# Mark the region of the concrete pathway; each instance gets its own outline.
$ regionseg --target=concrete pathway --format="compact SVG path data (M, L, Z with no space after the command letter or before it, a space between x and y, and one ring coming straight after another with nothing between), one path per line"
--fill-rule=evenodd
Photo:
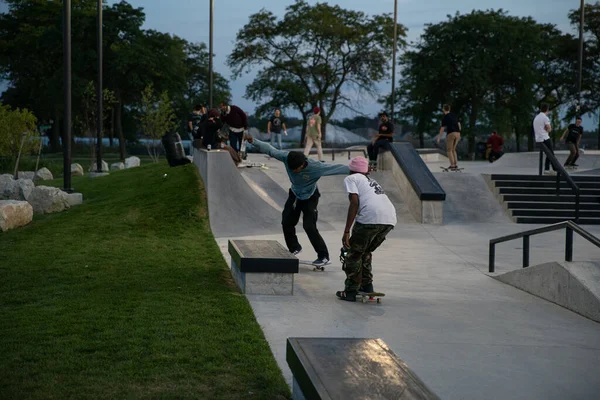
M329 248L333 263L323 272L314 272L311 267L302 265L296 279L294 297L247 296L287 382L291 384L291 375L285 360L286 337L358 337L381 338L443 399L595 399L600 391L600 325L577 314L497 281L487 274L488 239L528 229L532 226L514 224L494 210L492 223L470 223L466 220L485 221L481 213L474 216L462 210L458 219L445 209L449 222L441 227L416 224L400 202L396 204L400 223L374 255L375 289L387 293L382 304L347 303L336 299L334 291L343 289L344 274L338 261L347 201L342 185L343 177L332 177L321 180L320 228ZM289 187L283 166L278 161L251 154L251 160L269 163L269 170L248 169L244 173L246 181L269 188L258 194L272 202L279 203ZM531 238L531 265L564 259L564 232L553 232ZM520 267L522 242L514 241L497 246L497 272L501 273ZM600 250L577 238L575 238L575 260L600 260ZM469 192L469 179L461 189L451 191L455 204L470 193L489 194L481 192L480 172L473 171L473 190ZM305 249L299 258L310 262L317 257L299 225L300 239ZM284 241L281 233L264 235L257 229L254 235L245 238ZM216 237L226 261L228 236ZM382 175L381 184L396 198L391 182ZM600 227L585 227L595 234L600 236ZM477 204L476 199L470 198L468 204ZM488 207L495 207L494 203L486 201Z

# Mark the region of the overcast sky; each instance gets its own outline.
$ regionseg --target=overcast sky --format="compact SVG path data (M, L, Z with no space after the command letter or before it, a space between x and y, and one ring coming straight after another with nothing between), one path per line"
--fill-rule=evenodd
M446 19L447 14L467 13L475 9L503 9L516 16L531 16L539 22L556 24L559 28L567 32L574 32L569 24L567 15L570 10L578 8L579 0L398 0L398 22L408 27L408 42L418 40L426 23L435 23ZM225 63L226 58L232 49L236 34L248 21L248 17L262 8L270 10L277 15L283 15L287 5L292 4L293 0L264 0L260 1L242 0L214 0L215 12L214 44L215 48L215 71L220 73L230 80L233 98L233 102L249 112L254 112L254 104L243 98L246 86L252 81L252 76L245 76L235 81L231 80L231 73ZM128 0L133 6L145 8L146 20L144 27L174 34L193 42L204 42L208 44L209 32L209 0ZM368 14L393 13L394 0L343 0L341 1L329 1L330 4L337 4L345 8L364 11ZM378 111L379 107L374 100L364 103L364 111L369 113ZM382 94L389 90L389 80L378 85ZM0 3L0 10L6 10L5 6ZM336 117L346 117L351 115L343 114ZM308 0L312 5L318 1ZM109 1L110 5L116 1Z

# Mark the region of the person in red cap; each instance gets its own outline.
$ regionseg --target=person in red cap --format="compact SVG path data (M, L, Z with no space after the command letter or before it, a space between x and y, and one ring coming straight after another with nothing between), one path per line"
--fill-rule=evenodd
M369 175L369 161L363 157L355 157L349 163L350 174L344 180L345 188L349 195L349 205L346 224L342 240L343 247L342 252L346 254L343 258L343 269L346 274L345 287L343 291L336 292L336 296L341 300L356 301L357 292L373 293L372 254L384 241L388 233L395 227L397 220L395 208L385 193L384 189L373 179Z
M324 162L321 141L322 138L321 127L322 120L320 114L320 107L313 107L313 114L309 120L307 125L306 138L306 143L304 151L305 156L309 156L311 150L314 143L317 148L318 157L319 161Z

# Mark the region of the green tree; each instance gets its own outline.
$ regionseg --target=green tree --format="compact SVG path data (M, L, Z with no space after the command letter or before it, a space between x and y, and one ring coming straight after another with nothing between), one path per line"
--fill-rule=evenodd
M515 132L518 139L529 132L533 113L539 102L551 100L555 108L572 100L572 86L565 84L565 71L573 66L559 50L574 38L568 35L562 35L554 26L537 24L532 18L521 18L510 16L502 10L488 10L448 16L448 20L434 25L428 25L418 43L401 57L402 76L397 95L403 110L403 116L413 120L419 132L435 127L439 129L440 111L442 104L449 103L462 120L463 136L467 137L470 154L474 151L475 135L491 122L503 125L506 130Z
M598 130L598 148L600 148L600 1L593 4L586 4L584 8L585 17L584 20L584 55L582 87L582 99L580 114L588 113L595 114L599 121ZM580 9L570 11L569 16L571 24L579 30L580 14ZM572 112L567 116L572 118L576 112Z
M176 127L175 116L167 91L163 91L160 97L155 96L153 85L148 85L141 94L141 100L139 120L144 134L148 140L147 145L148 153L155 163L159 161L159 154L157 150L156 140L160 139L163 135L172 131Z
M302 0L297 0L294 4L287 7L285 15L278 19L271 11L263 10L250 16L250 20L237 34L234 50L228 58L228 63L234 72L234 76L239 77L255 66L261 69L248 96L259 96L264 85L271 85L275 82L286 82L273 94L280 94L280 89L289 94L289 100L293 98L298 111L304 115L306 111L305 105L318 106L322 109L324 138L326 124L339 107L353 108L353 102L347 92L375 95L375 83L383 79L389 70L393 39L393 20L389 14L377 15L370 17L361 12L348 10L325 3L310 4ZM404 47L405 28L400 24L398 30L399 46ZM287 91L302 91L302 97ZM286 103L276 98L272 98L265 103L270 101ZM270 90L265 87L265 95ZM299 89L291 88L297 84Z
M11 109L11 106L0 104L0 155L6 156L13 159L16 158L23 143L22 152L26 154L31 152L35 149L38 142L36 127L37 119L32 112L26 109Z

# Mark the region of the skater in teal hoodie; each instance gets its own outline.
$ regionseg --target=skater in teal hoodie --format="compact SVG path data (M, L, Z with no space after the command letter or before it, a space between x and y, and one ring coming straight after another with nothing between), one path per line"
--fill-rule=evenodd
M311 243L317 254L317 259L312 263L316 266L321 267L330 262L328 249L316 226L318 215L317 207L320 194L316 184L322 176L335 175L349 175L349 169L348 165L341 165L327 164L307 158L302 151L286 151L278 150L266 143L248 136L247 140L260 152L268 155L284 163L288 175L291 182L291 188L282 215L282 224L284 236L288 250L295 255L303 251L296 234L296 227L302 212L303 218L303 227Z

